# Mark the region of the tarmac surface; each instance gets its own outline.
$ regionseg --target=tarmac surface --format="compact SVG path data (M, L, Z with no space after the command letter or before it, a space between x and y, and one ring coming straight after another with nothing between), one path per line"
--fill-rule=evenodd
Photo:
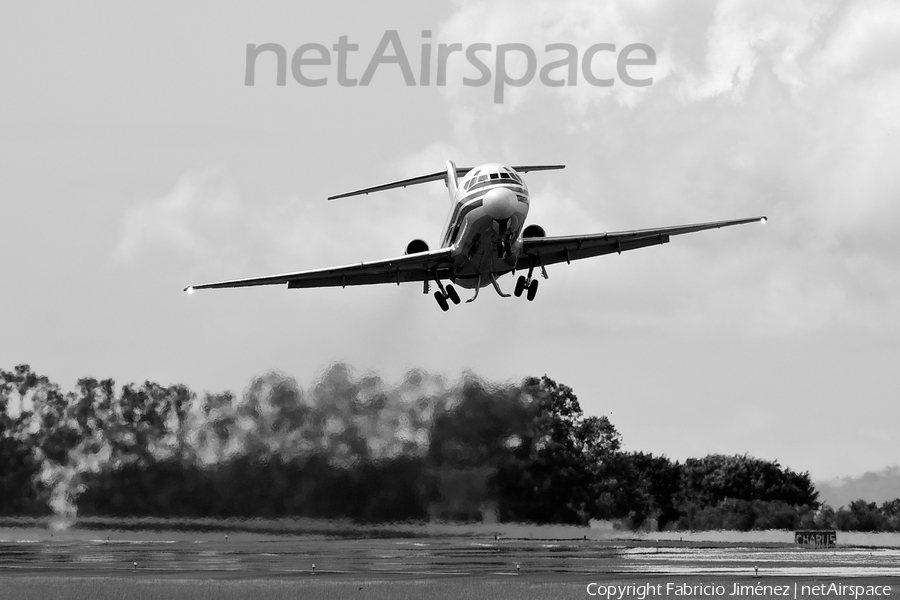
M132 532L72 531L50 537L48 532L0 530L0 576L32 575L51 576L114 576L134 573L161 578L188 577L240 579L269 578L342 578L358 576L420 579L442 577L537 575L609 577L658 575L795 576L852 577L900 577L900 548L841 547L813 549L782 543L745 544L724 542L569 539L512 539L483 536L447 536L352 538L317 535L271 535L242 533Z

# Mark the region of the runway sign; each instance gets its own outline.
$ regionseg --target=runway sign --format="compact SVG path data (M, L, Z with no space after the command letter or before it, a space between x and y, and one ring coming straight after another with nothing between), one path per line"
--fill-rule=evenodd
M797 530L795 533L795 542L799 545L815 547L835 547L836 543L836 530Z

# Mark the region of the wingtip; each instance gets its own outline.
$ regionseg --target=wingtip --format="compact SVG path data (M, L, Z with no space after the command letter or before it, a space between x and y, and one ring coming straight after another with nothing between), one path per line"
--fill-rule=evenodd
M766 216L761 216L759 220L761 223L765 224L767 221L768 220Z
M194 288L193 286L189 286L185 288L184 289L183 291L189 295L193 294L194 290Z

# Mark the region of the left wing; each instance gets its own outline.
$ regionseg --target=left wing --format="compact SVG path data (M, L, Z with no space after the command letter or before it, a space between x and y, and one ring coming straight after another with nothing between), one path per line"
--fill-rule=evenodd
M763 222L767 220L765 216L659 228L596 234L535 238L524 238L523 249L516 266L517 270L527 269L536 258L544 265L585 258L667 243L670 236L755 222Z
M411 254L395 258L285 274L225 281L188 286L184 291L190 293L198 289L207 289L286 284L289 289L388 283L397 283L432 279L434 275L446 279L450 277L450 249L445 248L437 250Z

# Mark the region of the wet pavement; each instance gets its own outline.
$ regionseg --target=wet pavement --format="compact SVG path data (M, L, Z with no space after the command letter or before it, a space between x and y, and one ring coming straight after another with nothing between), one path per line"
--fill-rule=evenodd
M83 531L55 537L0 534L0 575L22 574L111 575L133 571L162 577L194 574L237 578L372 575L419 577L474 575L559 574L621 575L625 574L769 576L773 575L849 577L864 576L900 576L900 548L874 548L840 547L828 549L807 549L785 544L768 544L760 547L693 542L685 544L607 540L484 539L468 537L434 537L358 539L305 535L233 535L154 532L146 535L134 532L116 532L108 537L97 531Z

